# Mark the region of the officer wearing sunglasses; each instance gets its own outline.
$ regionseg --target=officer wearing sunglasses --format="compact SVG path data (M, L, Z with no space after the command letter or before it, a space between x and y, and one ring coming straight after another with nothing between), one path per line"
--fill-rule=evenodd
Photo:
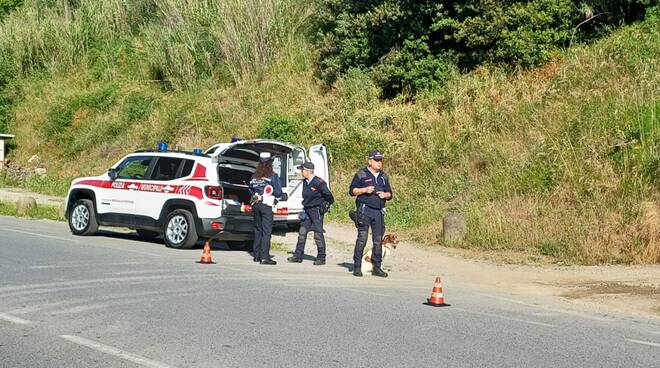
M386 202L392 198L392 190L388 176L382 170L384 155L378 150L372 150L368 156L368 166L362 169L355 174L349 188L349 194L356 197L356 205L358 233L354 251L354 266L353 275L359 277L363 276L361 270L361 263L364 250L367 241L369 228L371 228L373 245L372 254L373 270L371 275L387 278L388 274L381 269L382 257L382 246L381 242L385 231L384 217Z

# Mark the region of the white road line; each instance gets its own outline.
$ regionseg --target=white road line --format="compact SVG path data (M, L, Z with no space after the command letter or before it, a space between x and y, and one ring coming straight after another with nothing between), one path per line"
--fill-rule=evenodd
M0 228L0 230L4 231L8 231L18 233L40 237L45 238L58 240L72 242L79 242L75 239L65 238L61 237L48 235L38 234L37 233L18 230L6 228Z
M625 340L633 343L650 346L657 347L659 347L660 349L660 344L652 342L645 341L632 339L625 338Z
M9 314L3 313L0 312L0 319L3 320L17 324L30 324L31 322L27 320L19 318Z
M0 293L9 293L13 292L46 288L57 287L65 287L79 285L89 285L109 283L117 283L142 282L152 280L179 279L194 279L211 277L215 275L199 274L191 274L189 275L165 275L136 277L116 277L79 280L61 281L48 283L20 285L16 286L0 287Z
M89 305L96 302L106 302L115 300L126 299L133 300L138 297L169 295L186 294L196 290L187 289L182 289L162 290L151 292L128 293L116 294L105 294L99 297L74 299L49 303L37 303L34 305L22 307L9 311L12 314L25 314L32 313L44 310L56 309L55 315L62 311L64 307L78 305L76 304Z
M104 309L141 303L170 297L170 295L155 295L150 297L136 298L129 300L122 300L107 302L82 305L66 309L61 309L50 313L49 315L52 316L83 313L93 310ZM191 296L200 295L207 295L209 291L201 290L191 291L178 293L173 296L175 297ZM222 295L225 293L216 293L213 295Z
M144 285L154 283L159 283L166 279L172 279L179 280L182 282L197 282L198 280L209 281L215 280L220 281L240 281L244 280L251 281L256 279L241 277L216 277L213 275L207 275L204 274L196 276L191 276L171 277L170 275L166 276L159 276L146 280L130 280L122 282L122 287L125 287L129 285ZM4 292L0 291L0 296L7 297L11 296L15 300L19 300L15 298L32 298L39 294L46 294L64 291L65 290L74 290L87 289L101 287L104 282L97 282L99 283L81 284L70 286L62 286L47 288L42 288L35 290L28 290Z
M84 346L97 351L133 362L142 366L154 368L171 368L172 366L153 360L110 346L98 343L81 337L69 335L60 335L61 338L79 345Z
M453 307L453 309L457 309L469 313L482 315L497 318L513 321L536 325L540 326L549 327L557 327L551 324L541 322L533 321L522 319L511 317L488 313L469 310L466 309Z

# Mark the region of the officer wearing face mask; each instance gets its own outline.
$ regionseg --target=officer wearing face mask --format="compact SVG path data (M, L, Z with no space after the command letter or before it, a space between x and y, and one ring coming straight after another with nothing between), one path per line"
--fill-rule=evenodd
M368 165L355 174L349 188L349 194L356 197L356 209L358 220L358 233L354 251L354 266L353 275L362 278L361 265L364 249L367 241L369 228L371 228L373 245L372 254L373 266L372 275L385 278L389 275L381 269L382 257L382 246L381 242L385 231L385 225L384 218L386 202L392 199L392 190L388 176L382 170L384 155L378 150L372 150L368 156Z

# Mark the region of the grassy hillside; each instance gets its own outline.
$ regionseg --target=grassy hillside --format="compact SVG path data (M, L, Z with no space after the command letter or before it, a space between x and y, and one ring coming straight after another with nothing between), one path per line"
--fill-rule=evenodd
M575 45L541 68L509 74L495 67L484 67L465 75L456 75L442 92L417 97L413 103L405 100L381 101L371 78L353 70L329 89L314 79L314 55L303 36L310 9L293 0L203 2L208 8L185 7L185 0L163 0L158 9L126 9L119 0L101 2L80 0L87 8L70 21L62 10L38 11L29 4L7 16L0 27L0 69L8 81L0 84L10 132L17 135L10 156L14 164L29 167L27 160L36 153L49 172L46 180L34 177L17 181L5 175L0 181L56 194L64 194L72 177L101 173L127 152L163 141L188 148L205 147L233 136L282 138L309 144L325 142L331 151L332 185L339 202L331 211L332 218L344 220L353 200L344 194L352 175L364 162L365 153L376 146L384 151L397 196L388 213L389 228L428 244L441 244L442 217L450 210L465 214L469 229L465 242L447 245L496 251L513 251L528 260L570 263L660 263L660 98L660 16L656 7L643 22L624 27L590 46Z

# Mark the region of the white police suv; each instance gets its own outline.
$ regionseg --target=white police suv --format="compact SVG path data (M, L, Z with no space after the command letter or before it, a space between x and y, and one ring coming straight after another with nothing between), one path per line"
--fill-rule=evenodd
M301 146L278 141L258 139L216 144L204 152L197 150L190 152L170 151L162 143L157 150L145 150L132 153L123 158L103 175L95 177L78 178L73 181L66 199L66 215L72 233L78 235L91 235L96 233L99 226L118 226L136 229L139 235L147 239L162 236L167 246L175 248L191 248L200 239L210 238L229 241L241 244L253 238L253 225L248 184L258 163L260 152L268 152L274 157L273 168L280 178L285 197L274 209L275 224L294 229L299 225L298 215L302 210L302 187L303 179L296 167L305 161L312 161L315 165L317 174L329 183L327 151L325 145L316 145L307 150Z

